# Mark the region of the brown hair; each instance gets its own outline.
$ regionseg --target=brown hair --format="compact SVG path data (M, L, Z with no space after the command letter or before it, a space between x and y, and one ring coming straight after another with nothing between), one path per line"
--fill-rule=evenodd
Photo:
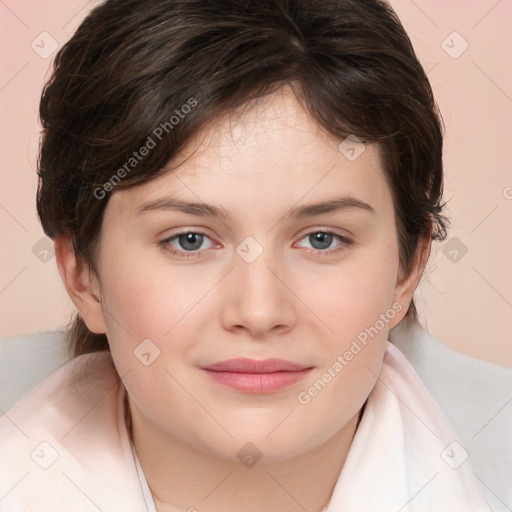
M427 77L414 52L410 39L389 4L378 0L184 0L106 0L87 16L71 39L57 53L51 75L42 92L39 112L43 128L38 165L39 183L36 206L44 231L49 237L68 236L78 256L95 271L95 254L105 207L112 188L133 186L154 179L195 134L219 117L289 84L302 105L325 131L342 139L353 133L363 142L377 142L382 152L385 171L395 204L401 273L407 276L421 238L445 240L448 221L443 214L442 120ZM68 332L72 356L108 348L107 335L90 333L78 312ZM148 143L150 137L156 144L144 157L134 161L134 152ZM413 300L406 316L418 316Z

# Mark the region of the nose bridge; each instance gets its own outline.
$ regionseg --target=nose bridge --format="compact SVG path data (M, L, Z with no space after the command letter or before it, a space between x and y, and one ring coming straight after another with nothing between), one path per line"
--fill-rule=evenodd
M261 249L261 253L254 255L255 248L249 245L250 255L248 258L240 254L245 247L243 245L236 250L239 256L236 266L242 287L246 286L246 293L242 294L249 298L258 299L266 297L270 300L275 299L276 294L281 293L278 289L280 284L275 275L275 269L278 265L276 258L275 252L267 243L265 247Z
M231 277L229 303L224 305L223 319L228 329L244 327L254 334L262 334L277 326L290 327L295 318L291 295L286 286L281 282L285 277L279 253L272 248L270 242L271 237L267 237L264 245L259 243L255 238L247 237L236 248L236 253L234 257L234 271Z

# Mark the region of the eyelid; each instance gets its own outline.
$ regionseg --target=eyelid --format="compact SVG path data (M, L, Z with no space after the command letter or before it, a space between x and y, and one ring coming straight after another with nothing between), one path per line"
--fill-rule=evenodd
M335 235L341 238L348 239L355 236L347 230L344 230L344 233L340 232L335 228L324 226L317 226L313 228L307 228L305 231L301 231L297 237L302 238L307 235L314 233L322 232L323 233Z
M165 242L178 237L181 235L185 235L190 233L199 234L204 236L212 240L213 238L206 230L193 226L186 228L177 228L180 230L178 231L166 236L160 242Z

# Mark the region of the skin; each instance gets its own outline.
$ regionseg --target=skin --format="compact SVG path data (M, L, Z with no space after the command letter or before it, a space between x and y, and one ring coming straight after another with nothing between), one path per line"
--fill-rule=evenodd
M400 276L393 199L384 178L378 145L368 144L356 161L350 161L337 149L340 141L320 130L287 87L262 99L238 119L220 118L217 125L196 136L178 157L178 168L140 186L113 192L108 202L101 231L97 276L76 258L66 237L56 240L57 263L66 288L91 332L107 333L115 365L128 391L136 448L159 511L189 510L212 511L320 511L328 502L355 434L359 412L374 385L383 360L389 330L403 319L428 257L430 239L421 242L409 276ZM237 356L258 359L278 357L314 368L302 382L268 394L246 394L218 384L205 375L200 367ZM394 306L401 311L307 404L299 403L298 394L309 389L363 331ZM137 213L139 206L171 194L183 200L220 205L231 213L229 219L202 217L165 209ZM375 214L358 207L297 219L286 216L292 208L340 196L351 195L371 205ZM200 231L207 235L191 259L171 254L171 249L187 254L186 240L164 241L177 233ZM248 235L262 247L263 253L249 264L235 250ZM147 367L132 352L147 338L160 350L160 355ZM239 450L249 441L264 455L253 467L247 467L236 457ZM335 236L321 246L312 234L324 230L353 240L349 246Z

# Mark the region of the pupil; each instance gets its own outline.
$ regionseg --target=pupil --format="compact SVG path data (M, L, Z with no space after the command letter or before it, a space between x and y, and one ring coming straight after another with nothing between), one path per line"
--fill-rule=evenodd
M313 240L312 244L315 249L324 249L328 247L329 247L332 237L330 234L321 232L316 232L318 233L313 234ZM320 243L320 247L316 247L314 243Z
M188 233L180 236L180 244L183 248L188 250L192 250L196 249L200 247L202 243L202 235L198 233ZM187 247L187 244L192 244L193 247ZM195 239L195 244L194 242Z

